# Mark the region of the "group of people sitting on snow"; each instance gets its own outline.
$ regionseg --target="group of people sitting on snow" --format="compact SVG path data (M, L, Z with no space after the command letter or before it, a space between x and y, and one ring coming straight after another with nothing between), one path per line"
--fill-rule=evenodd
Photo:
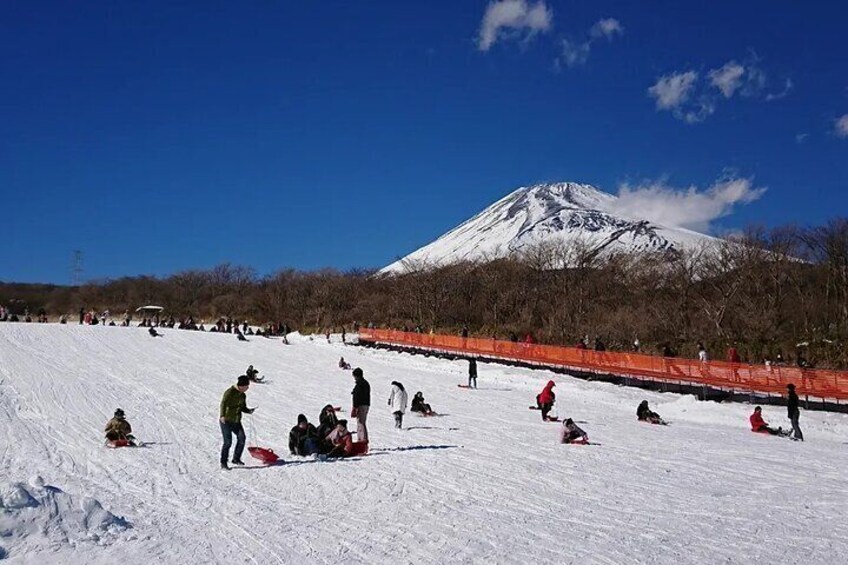
M298 414L297 423L291 430L289 434L289 450L292 455L304 456L317 455L327 457L344 457L353 455L357 453L357 445L347 427L347 420L337 418L335 408L328 404L321 411L319 415L319 426L317 427L310 423L304 414Z

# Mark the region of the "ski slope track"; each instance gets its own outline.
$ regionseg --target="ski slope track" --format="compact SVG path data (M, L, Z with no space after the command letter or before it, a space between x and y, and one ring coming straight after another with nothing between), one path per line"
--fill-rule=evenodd
M589 250L597 250L599 255L669 252L713 246L718 240L712 237L679 227L662 226L632 215L621 209L617 197L586 184L566 182L521 187L431 243L382 269L382 274L396 274L424 267L438 267L462 261L486 261L522 253L541 244L560 244L577 243Z
M801 411L806 443L750 433L748 425L749 406L699 402L692 397L655 393L578 380L546 372L479 364L479 390L462 390L467 363L359 348L293 335L290 345L257 336L242 344L235 336L163 329L164 337L152 339L143 328L0 324L0 555L10 563L148 564L153 563L646 563L844 563L848 550L848 416L839 414ZM287 433L302 411L313 421L327 402L349 409L352 376L336 367L340 355L363 370L372 387L370 455L327 462L287 455ZM269 382L249 389L247 405L259 408L245 420L249 444L270 447L287 458L286 465L264 468L246 454L247 468L221 472L217 462L221 441L217 418L221 394L252 363ZM559 423L544 423L528 406L549 378L556 382L558 416L575 418L599 446L558 445ZM403 382L410 396L420 389L441 417L425 418L407 413L403 430L395 430L387 402L392 379ZM124 409L144 448L106 449L101 429L118 406ZM644 397L672 426L637 424L635 408ZM788 425L784 409L766 407L764 417L774 425Z

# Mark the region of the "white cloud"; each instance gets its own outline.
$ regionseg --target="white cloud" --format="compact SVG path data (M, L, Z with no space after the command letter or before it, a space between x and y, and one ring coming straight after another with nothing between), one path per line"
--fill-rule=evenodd
M614 36L623 34L623 27L617 19L611 18L606 18L595 23L590 30L590 37L594 39L602 37L612 40Z
M683 189L671 187L663 181L649 182L634 186L623 184L619 189L618 199L613 203L611 212L637 218L643 218L661 225L686 228L704 232L709 231L712 222L731 213L736 205L750 203L761 197L767 188L755 188L751 179L732 178L718 181L703 191L694 186Z
M564 64L569 67L585 64L587 62L594 41L601 38L605 38L612 41L616 35L623 35L623 28L619 21L613 18L601 19L593 25L589 32L589 36L587 40L583 42L578 42L567 39L562 40L562 54L556 61L557 66Z
M648 94L656 99L656 105L658 110L671 110L680 107L687 102L694 85L698 79L698 73L694 71L690 71L683 73L675 73L660 77L655 84L648 89Z
M809 136L809 134L807 133L800 133L795 136L796 143L800 144L804 143Z
M835 131L837 136L844 138L848 138L848 114L845 114L836 120L835 125Z
M528 39L540 32L548 31L552 25L552 12L546 5L544 0L540 0L531 6L524 0L497 0L489 3L484 14L478 37L478 48L482 51L488 51L497 41L517 37Z
M711 70L708 74L711 85L719 89L726 98L731 98L737 89L741 87L743 83L742 77L745 73L745 67L735 61L730 61L720 68Z
M785 81L784 89L782 91L775 93L769 93L766 97L766 101L772 101L781 99L786 97L791 91L794 87L794 84L792 80L787 78Z
M588 59L591 47L589 42L581 43L576 43L566 39L562 43L562 54L560 61L569 67L584 64Z

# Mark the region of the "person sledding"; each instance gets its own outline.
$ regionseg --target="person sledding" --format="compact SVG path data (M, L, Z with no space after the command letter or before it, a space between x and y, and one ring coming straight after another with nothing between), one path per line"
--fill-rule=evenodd
M764 433L772 435L789 435L788 431L784 433L781 426L776 429L769 426L762 416L762 409L760 406L756 406L749 419L751 426L753 432L760 433Z
M319 448L323 453L328 451L331 449L325 444L327 435L336 428L338 421L334 407L328 403L321 411L319 415L319 424L317 432L319 440Z
M336 426L325 438L325 443L329 446L329 450L326 454L327 457L346 457L353 454L354 449L352 436L347 428L347 420L339 420Z
M552 389L557 385L551 380L546 385L542 392L536 397L537 405L538 409L541 410L542 418L543 421L547 421L549 412L551 411L555 402L555 394Z
M154 327L150 327L148 330L149 335L150 335L153 337L160 337L163 335L159 333L158 333L156 329Z
M343 357L341 357L338 364L339 368L343 370L349 370L351 369L351 365L347 362L345 361Z
M125 418L125 414L123 410L119 408L115 411L113 418L108 421L105 428L106 439L110 445L117 446L123 446L127 445L132 446L136 445L134 436L132 434L132 428L130 424Z
M637 409L637 417L639 421L646 422L653 424L666 424L658 414L650 410L647 400L643 400L639 405Z
M289 450L292 455L307 456L319 453L319 441L318 430L310 423L304 414L299 414L297 418L297 425L292 428L289 435Z
M430 405L425 402L422 391L417 391L412 400L411 407L411 411L414 412L419 413L425 416L431 416L435 414Z
M560 444L583 443L588 443L588 434L573 422L573 421L570 417L563 422L563 425L560 431Z
M245 373L245 374L251 382L261 383L264 381L264 377L259 377L259 371L255 369L253 365L249 365Z

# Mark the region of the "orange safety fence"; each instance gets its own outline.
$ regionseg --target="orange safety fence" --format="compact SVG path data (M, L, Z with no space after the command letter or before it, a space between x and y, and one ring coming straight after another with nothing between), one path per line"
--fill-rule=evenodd
M492 339L415 333L380 329L359 329L360 341L386 344L518 361L547 366L565 367L600 373L662 381L691 383L735 391L785 394L787 384L794 383L798 394L823 399L848 400L848 372L801 368L777 365L754 365L716 361L701 362L697 360L661 357L637 353L595 351L569 347L522 343Z

